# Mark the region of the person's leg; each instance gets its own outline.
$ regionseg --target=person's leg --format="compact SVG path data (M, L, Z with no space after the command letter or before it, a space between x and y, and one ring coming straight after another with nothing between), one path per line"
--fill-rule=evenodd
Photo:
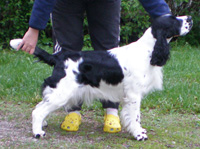
M120 10L121 0L93 0L92 2L88 2L86 8L87 16L88 18L89 30L92 42L92 46L94 47L94 50L107 50L116 47L118 47L120 39L119 37L120 33Z
M83 2L81 1L83 0L57 0L57 2L52 13L52 24L53 30L54 40L55 48L54 46L55 52L60 49L77 51L81 51L81 50L83 46L83 24L85 7Z
M83 24L85 7L83 2L81 1L83 0L57 0L56 6L55 7L52 13L52 21L53 31L54 49L54 53L58 52L62 50L66 50L81 51L81 50L83 46ZM83 103L82 102L77 105L73 107L69 110L66 111L70 113L65 117L65 119L61 125L61 128L68 131L77 131L79 128L80 123L81 125L81 117L80 113L81 107Z
M92 42L92 46L94 47L94 50L106 50L114 48L114 47L118 47L119 43L120 25L120 10L121 0L93 0L95 1L88 2L86 6L87 17L88 17L89 30ZM103 108L107 109L107 112L104 119L105 120L104 129L105 132L119 132L121 129L121 127L118 115L118 111L119 103L114 103L109 101L105 102L103 101L105 100L101 100L102 104L103 104Z

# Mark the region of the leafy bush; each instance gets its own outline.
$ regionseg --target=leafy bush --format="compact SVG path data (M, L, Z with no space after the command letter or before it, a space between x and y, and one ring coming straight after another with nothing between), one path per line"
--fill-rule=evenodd
M32 5L33 5L33 1L19 0L3 0L1 1L0 2L0 30L1 28L0 35L0 41L1 45L2 43L4 44L10 41L10 39L22 37L24 33L28 27L27 23L29 19L31 11Z
M144 30L150 26L149 17L147 13L139 2L140 1L132 0L122 0L121 7L121 42L122 44L126 44L132 42L136 40L143 34Z
M33 3L33 0L0 0L0 30L1 28L0 35L0 48L8 46L10 39L17 38L22 38L24 34L28 28L28 21L30 16ZM121 44L126 44L134 41L138 39L143 33L146 28L150 26L149 17L138 0L122 0L121 9ZM199 9L200 5L200 0L176 0L178 1L170 0L166 0L172 10L173 14L178 15L183 15L187 14L192 16L194 21L194 25L192 30L189 35L188 35L181 39L182 44L183 43L187 42L192 45L200 45L200 36L199 32L200 28L199 23L200 25L200 13ZM40 37L41 37L39 41L46 44L51 44L52 42L51 26L49 22L45 31L40 33ZM89 36L89 32L87 28L88 25L86 19L84 22L84 32L85 36L84 41L85 46L91 46L90 38Z
M0 49L3 48L8 47L9 44L8 44L11 39L18 38L22 38L24 34L27 30L28 28L28 24L31 13L32 7L34 2L32 1L34 0L1 0L0 3L0 30L1 28L0 35L0 40L1 46L0 44ZM44 42L49 41L48 38L51 37L49 33L51 29L50 25L48 24L46 29L45 32L41 32L40 35L42 38Z

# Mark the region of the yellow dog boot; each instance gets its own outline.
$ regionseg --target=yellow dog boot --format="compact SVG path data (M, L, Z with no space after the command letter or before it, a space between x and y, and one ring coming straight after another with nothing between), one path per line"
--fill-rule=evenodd
M105 115L104 118L104 129L103 127L104 132L115 133L120 132L121 131L121 127L120 120L118 116L115 116L111 114L107 114L109 115Z
M78 131L79 127L79 126L81 123L81 115L77 113L73 112L70 113L66 116L64 121L63 121L61 125L61 129L68 131Z

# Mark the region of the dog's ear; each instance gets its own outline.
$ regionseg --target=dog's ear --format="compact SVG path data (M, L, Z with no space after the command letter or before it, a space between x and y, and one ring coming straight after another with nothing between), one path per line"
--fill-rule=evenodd
M154 46L154 50L153 50L151 59L150 64L152 65L161 66L165 65L168 59L169 59L169 55L170 53L169 51L170 47L168 42L167 41L167 35L164 29L155 29L153 35L154 33L154 36L157 40Z

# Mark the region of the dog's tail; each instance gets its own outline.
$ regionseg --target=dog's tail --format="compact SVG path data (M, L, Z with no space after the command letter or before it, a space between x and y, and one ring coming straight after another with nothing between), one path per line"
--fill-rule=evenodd
M49 53L44 50L43 50L38 47L36 47L34 53L33 54L38 58L40 58L38 59L46 63L51 66L55 66L57 59L58 58L54 55L49 54Z

